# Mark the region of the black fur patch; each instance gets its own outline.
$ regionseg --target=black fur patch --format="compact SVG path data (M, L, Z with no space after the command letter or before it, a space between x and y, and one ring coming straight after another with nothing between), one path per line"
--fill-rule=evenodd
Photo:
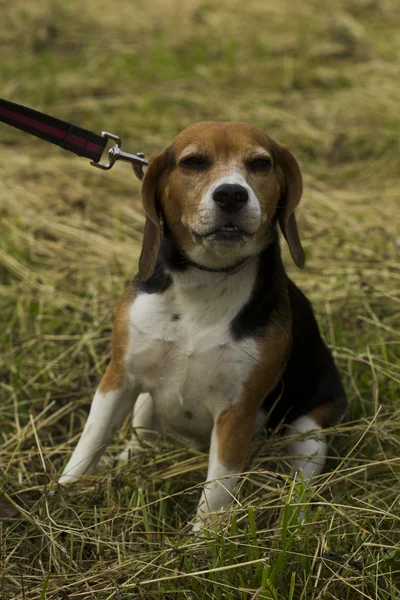
M282 281L283 268L279 244L276 236L275 241L260 255L258 271L255 284L250 299L235 317L231 323L231 331L234 339L238 341L250 336L262 336L270 321L272 315L279 306L282 300L282 292L281 287L277 285L277 280Z
M187 271L192 265L190 259L177 246L173 241L170 233L166 224L164 224L163 238L160 246L159 259L160 263L166 266L168 270L179 272Z
M155 270L151 277L145 281L140 279L139 275L136 276L136 283L138 287L139 292L150 294L157 293L162 293L166 291L172 284L172 279L170 275L166 273L164 268L159 259L158 261Z
M341 378L330 351L322 339L310 302L294 283L288 278L289 297L292 315L292 347L289 359L281 380L274 390L265 400L262 406L263 411L269 413L268 428L274 429L281 423L289 423L320 405L330 402L340 403L339 411L344 412L347 401Z

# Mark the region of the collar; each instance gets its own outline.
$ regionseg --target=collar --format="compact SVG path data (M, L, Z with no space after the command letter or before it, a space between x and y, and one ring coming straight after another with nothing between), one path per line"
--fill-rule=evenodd
M210 268L199 264L195 262L190 259L188 261L188 266L192 266L199 269L207 272L216 273L226 273L232 275L240 271L256 257L251 256L246 258L241 259L232 264L231 265L219 268Z
M240 259L226 266L219 268L213 268L202 265L192 260L173 242L172 237L165 223L164 226L163 235L158 259L159 263L166 267L169 272L184 272L191 268L196 268L205 272L218 273L234 274L242 269L253 260L257 256L252 256Z

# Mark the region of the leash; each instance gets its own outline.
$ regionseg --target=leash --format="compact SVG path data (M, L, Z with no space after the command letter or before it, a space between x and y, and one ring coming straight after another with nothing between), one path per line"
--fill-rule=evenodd
M143 177L143 167L148 165L143 153L131 154L121 150L121 137L103 130L100 135L67 122L16 103L0 98L0 121L58 146L77 155L91 159L90 165L103 170L108 170L112 168L116 161L120 160L132 164L135 174L140 181ZM103 164L100 160L109 140L116 144L108 150L108 162Z

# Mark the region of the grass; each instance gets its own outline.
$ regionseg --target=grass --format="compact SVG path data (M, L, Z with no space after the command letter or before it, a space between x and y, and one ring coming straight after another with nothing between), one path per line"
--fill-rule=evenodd
M28 3L17 0L3 10L0 28L2 96L95 130L106 129L122 136L126 151L160 151L186 124L203 119L250 121L291 146L302 164L306 190L298 216L308 263L303 273L295 270L287 259L288 271L312 300L325 338L336 356L350 398L349 420L332 431L328 470L310 487L275 472L270 459L284 455L283 440L274 437L255 447L232 509L208 532L193 538L189 526L206 472L207 456L182 446L172 439L147 448L123 468L113 461L128 435L127 427L116 437L99 472L72 489L60 489L55 482L81 431L94 389L108 359L112 313L126 280L135 273L144 221L139 199L139 185L127 165L120 164L107 174L91 168L88 162L1 125L0 154L0 600L123 600L131 598L277 600L397 600L400 596L400 352L399 107L400 11L396 0L277 1L263 0L209 0L98 1L46 0Z

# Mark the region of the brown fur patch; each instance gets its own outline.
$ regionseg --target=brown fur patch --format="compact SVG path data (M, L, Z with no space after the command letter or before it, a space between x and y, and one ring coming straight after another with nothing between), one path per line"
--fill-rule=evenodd
M115 315L112 333L112 357L102 378L99 387L100 393L106 393L121 387L125 380L125 366L124 364L125 354L128 342L128 327L129 309L137 294L134 282L129 282L122 297L118 308Z
M172 158L172 152L169 147L150 159L149 167L144 177L141 191L142 203L146 216L141 255L139 261L139 269L140 277L144 280L148 279L154 271L159 251L161 240L161 222L160 205L158 197L158 188L161 180L166 177L173 163Z
M307 414L307 416L313 419L322 429L339 423L341 420L347 408L347 400L343 397L338 397L331 401L316 407Z
M224 466L238 471L243 468L252 436L257 413L264 399L276 386L285 368L290 348L290 319L287 327L271 327L265 337L257 343L260 355L260 359L251 372L244 386L242 396L238 403L233 404L218 415L216 427L218 458Z

